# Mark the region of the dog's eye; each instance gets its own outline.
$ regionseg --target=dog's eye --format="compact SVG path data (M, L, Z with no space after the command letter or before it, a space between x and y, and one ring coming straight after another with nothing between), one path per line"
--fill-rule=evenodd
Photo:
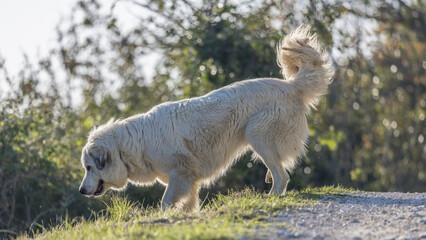
M90 171L91 167L92 166L86 166L87 171Z

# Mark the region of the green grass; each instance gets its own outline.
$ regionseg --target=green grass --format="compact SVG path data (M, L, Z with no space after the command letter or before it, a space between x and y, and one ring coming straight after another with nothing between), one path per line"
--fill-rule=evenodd
M219 194L216 198L204 204L201 210L196 213L184 213L174 210L163 212L157 207L143 208L129 201L126 197L112 196L110 203L106 203L106 210L94 215L94 220L79 219L67 220L61 225L35 234L35 239L59 239L63 240L92 239L186 239L235 239L243 236L254 237L262 237L253 234L266 231L255 231L258 229L276 227L278 223L271 223L264 220L280 211L309 206L325 196L342 196L354 190L337 187L308 188L301 191L288 191L285 196L274 196L263 193L258 193L251 189L246 189L240 192L233 192L226 195ZM17 239L28 239L29 235L21 235Z

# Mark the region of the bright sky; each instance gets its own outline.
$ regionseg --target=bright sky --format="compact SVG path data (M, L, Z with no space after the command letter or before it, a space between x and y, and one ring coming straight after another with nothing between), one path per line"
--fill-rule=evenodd
M49 49L49 45L53 43L55 39L55 28L62 16L69 15L72 7L78 0L2 0L0 3L0 55L6 59L6 66L10 75L15 75L22 65L24 52L33 60L38 59L35 57L46 55Z
M79 0L0 0L0 54L1 58L6 60L5 65L10 77L17 76L18 71L22 69L22 65L24 61L24 52L29 58L31 63L36 63L38 59L47 55L49 51L56 43L56 33L55 29L61 19L65 20L70 16L72 8ZM135 22L135 12L128 6L121 4L116 7L115 14L119 14L123 24L121 28ZM0 74L0 99L5 96L9 89L2 74ZM148 78L152 77L155 63L152 59L146 65L146 69L151 70L146 72ZM101 2L108 6L113 0L105 0Z

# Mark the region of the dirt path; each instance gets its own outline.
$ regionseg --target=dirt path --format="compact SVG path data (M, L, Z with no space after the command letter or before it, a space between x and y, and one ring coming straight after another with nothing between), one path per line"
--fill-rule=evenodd
M261 234L262 238L271 239L426 239L426 193L353 193L340 196L325 197L318 203L310 207L297 210L287 211L282 211L276 216L268 219L268 221L286 223L285 227L277 227L268 230L271 232Z

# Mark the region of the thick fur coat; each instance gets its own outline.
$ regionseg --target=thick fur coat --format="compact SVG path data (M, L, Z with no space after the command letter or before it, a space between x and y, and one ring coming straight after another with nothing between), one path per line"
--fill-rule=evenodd
M288 171L292 171L296 165L298 157L304 153L304 146L309 134L306 117L321 95L325 93L334 73L326 52L321 49L315 34L311 35L308 27L301 26L284 38L277 48L277 60L285 79L274 79L266 78L241 81L211 92L203 96L180 101L163 103L144 113L122 120L112 120L92 131L82 152L82 163L86 173L80 188L80 192L87 195L102 195L108 188L123 189L128 181L140 185L147 185L159 180L167 186L162 201L163 210L171 206L183 207L186 211L198 208L198 192L200 187L208 185L224 174L241 155L250 150L269 168L265 181L273 183L270 193L281 194L285 192L289 179Z

